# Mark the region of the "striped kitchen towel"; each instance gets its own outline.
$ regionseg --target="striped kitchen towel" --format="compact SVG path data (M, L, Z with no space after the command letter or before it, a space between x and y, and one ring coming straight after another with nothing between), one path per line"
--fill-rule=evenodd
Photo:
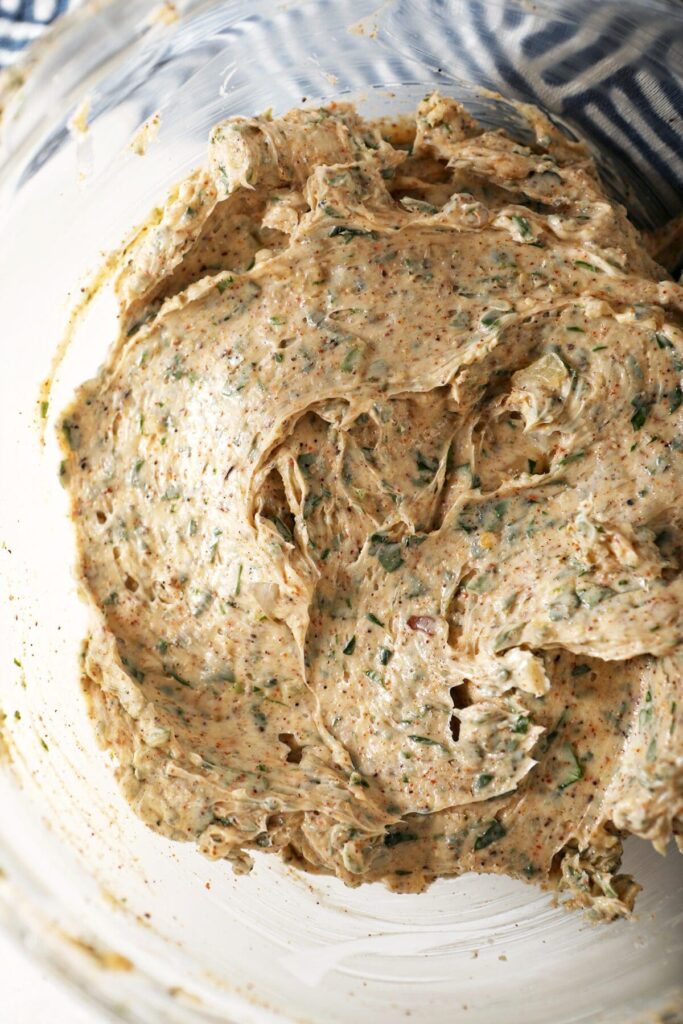
M49 24L72 4L74 0L0 0L0 67L13 63L20 55L23 49L40 35Z

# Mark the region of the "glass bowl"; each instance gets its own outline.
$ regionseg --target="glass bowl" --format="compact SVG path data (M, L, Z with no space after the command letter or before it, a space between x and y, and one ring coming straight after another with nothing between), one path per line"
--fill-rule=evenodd
M408 1018L433 1022L560 1024L583 1021L636 1022L656 1012L681 1020L683 921L681 861L673 855L663 860L642 842L627 842L625 864L644 884L634 920L600 927L557 907L549 895L504 878L471 875L435 884L422 895L397 895L375 885L349 890L335 879L306 876L260 855L251 876L236 878L226 864L205 862L194 848L168 842L139 823L118 792L107 756L97 747L79 686L79 651L88 622L71 573L75 555L52 420L78 382L95 371L115 333L113 297L104 289L79 313L94 268L169 187L203 159L209 127L223 117L350 97L370 116L409 109L433 87L462 99L481 120L521 131L514 108L485 90L536 103L595 147L606 181L642 228L657 228L680 211L682 199L683 7L675 0L554 0L395 0L376 8L366 0L310 0L300 3L188 0L173 7L146 0L86 3L60 22L0 85L2 124L0 286L4 372L0 380L0 619L2 731L0 785L0 917L37 955L119 1020L176 1024L285 1021L384 1022ZM161 129L142 158L128 146L134 131L158 110ZM76 335L54 360L69 315ZM51 379L50 407L45 407L44 379Z

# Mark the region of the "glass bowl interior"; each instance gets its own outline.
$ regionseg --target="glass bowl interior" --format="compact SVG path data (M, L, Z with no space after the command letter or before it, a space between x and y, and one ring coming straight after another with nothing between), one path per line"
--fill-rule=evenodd
M107 756L98 749L79 688L78 658L88 621L72 577L74 547L64 494L58 483L53 418L79 381L94 373L115 333L113 297L105 287L77 318L73 342L53 361L70 312L88 293L83 282L167 188L203 160L209 127L222 117L351 98L368 116L406 111L433 87L462 99L483 122L523 130L515 108L490 92L537 104L594 147L608 185L642 228L657 228L679 213L683 202L683 154L681 146L683 8L675 0L542 2L523 0L396 0L378 7L366 0L309 0L299 3L186 0L174 21L150 0L100 3L79 8L29 56L30 74L4 82L3 158L0 167L0 282L5 326L1 335L6 370L0 379L0 539L3 743L0 908L8 926L103 1009L134 1022L281 1021L379 1022L402 1019L539 1024L600 1020L623 1023L677 1004L683 959L683 886L678 858L660 858L639 841L627 843L626 866L645 884L634 921L599 927L556 907L549 896L505 878L471 876L440 882L420 896L392 894L375 885L349 890L336 880L303 876L262 855L246 879L146 830L119 796ZM158 110L162 127L142 158L128 147L134 131ZM68 122L87 95L89 131L70 130ZM46 420L40 418L41 384L49 377L53 385Z

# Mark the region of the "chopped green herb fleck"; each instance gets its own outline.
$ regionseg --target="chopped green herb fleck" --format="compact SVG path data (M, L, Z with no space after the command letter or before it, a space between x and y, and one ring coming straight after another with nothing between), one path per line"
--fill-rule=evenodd
M580 603L578 595L573 591L567 591L561 595L549 605L548 612L549 619L554 622L566 620L572 617L575 613Z
M585 451L581 450L569 454L560 459L558 465L566 465L579 460L585 457Z
M216 285L217 288L221 294L232 284L234 280L232 276L227 276L218 281Z
M509 629L501 631L496 637L494 641L494 652L497 653L507 648L515 645L519 640L527 623L521 623Z
M304 476L308 476L311 468L315 462L316 458L316 453L302 453L297 456L297 465Z
M378 560L382 566L387 572L391 573L399 569L405 564L398 544L380 547L377 555Z
M429 473L433 476L437 471L439 467L439 459L435 457L428 457L418 450L416 453L415 458L417 469L421 472Z
M574 266L578 268L584 268L589 270L595 273L601 273L600 269L596 266L584 260L574 260Z
M322 501L322 496L310 493L305 498L303 509L303 518L307 520Z
M341 364L342 371L347 372L353 372L359 363L361 350L357 345L348 350Z
M613 596L615 592L612 588L596 584L588 584L587 586L581 587L577 587L577 595L582 605L589 608L593 608L605 600Z
M497 841L505 837L507 830L502 823L495 819L488 825L485 831L477 836L474 843L474 850L479 851L487 847Z
M420 735L413 734L409 734L408 737L413 742L428 746L442 747L441 743L428 737Z
M354 634L349 640L346 644L343 649L343 655L350 655L354 652L356 645L356 637Z
M648 688L644 700L644 706L640 709L639 716L639 724L641 728L646 727L652 719L654 711L652 693Z
M272 520L280 536L288 543L293 544L293 536L291 531L287 525L283 521L280 517L274 516Z
M634 431L641 429L647 420L650 408L650 403L643 395L638 395L631 400L631 405L635 409L630 421Z
M365 236L373 238L377 238L377 233L372 230L364 230L340 225L336 225L329 231L329 237L343 236L348 242L352 237L361 236Z
M532 237L532 232L530 223L527 218L514 213L511 218L516 225L522 238L525 239Z
M492 310L482 315L480 322L487 327L492 327L499 324L501 315L505 311L499 310Z
M558 785L559 790L564 790L583 778L584 772L583 768L571 744L565 743L562 749L563 756L562 757L566 769L564 774Z
M62 424L62 429L68 445L71 450L76 450L78 447L78 438L77 436L78 426L70 420L65 419Z
M173 670L167 665L163 665L162 668L164 673L181 685L186 687L191 688L191 683L186 679Z
M384 845L388 847L392 847L405 842L415 841L419 838L416 834L406 831L391 831L384 834Z
M267 716L258 706L254 705L251 708L251 712L256 724L260 731L264 731L267 724Z
M668 394L669 412L671 414L677 411L683 401L683 390L680 385L676 385Z
M543 746L544 751L547 751L554 742L567 719L568 715L566 707L561 714L552 730L545 735Z

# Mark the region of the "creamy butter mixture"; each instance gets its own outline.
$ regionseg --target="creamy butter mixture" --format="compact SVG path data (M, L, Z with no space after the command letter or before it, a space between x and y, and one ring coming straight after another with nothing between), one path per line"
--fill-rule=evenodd
M378 879L396 890L421 891L433 878L470 871L503 873L564 891L570 902L611 918L631 909L638 885L618 872L624 834L645 836L661 851L683 821L683 709L678 696L683 658L683 291L650 258L622 209L606 198L588 154L528 107L529 145L477 125L455 101L432 95L404 122L368 124L349 105L223 122L212 131L207 165L174 189L120 255L121 333L98 377L82 386L63 421L66 478L71 491L83 582L96 616L83 664L102 742L115 751L125 796L149 826L247 870L253 849L275 852L305 869L336 874L350 885Z

